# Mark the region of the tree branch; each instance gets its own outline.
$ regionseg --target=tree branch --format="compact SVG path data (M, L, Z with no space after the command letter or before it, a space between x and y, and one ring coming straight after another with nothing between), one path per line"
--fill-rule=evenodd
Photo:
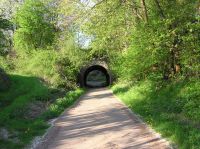
M146 4L145 0L141 0L141 3L144 15L144 19L147 24L148 22L148 17Z

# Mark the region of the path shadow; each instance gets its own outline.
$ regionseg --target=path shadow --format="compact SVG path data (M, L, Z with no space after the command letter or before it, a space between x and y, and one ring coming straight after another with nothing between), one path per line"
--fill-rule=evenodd
M132 114L129 113L127 108L122 105L122 104L117 102L112 105L107 106L103 105L98 107L96 111L91 110L91 112L87 112L82 114L72 114L73 108L65 113L56 123L55 129L59 131L49 136L53 136L51 142L54 142L49 146L42 147L45 148L57 148L69 145L75 144L79 142L78 140L84 144L84 141L89 143L94 137L105 135L110 135L110 138L104 139L100 142L91 148L96 148L100 147L107 148L111 148L121 141L126 144L126 148L135 149L133 148L142 149L157 148L157 145L164 146L165 142L159 137L151 134L153 133L147 129L146 125L142 123L139 119ZM91 94L94 90L90 90L88 95L84 96L82 100L80 100L74 108L76 108L81 105L86 104L88 100L94 100L97 98L99 98L95 100L101 100L105 99L113 98L113 94L108 92L100 94ZM103 89L96 89L95 91L100 91ZM41 147L37 149L42 149Z

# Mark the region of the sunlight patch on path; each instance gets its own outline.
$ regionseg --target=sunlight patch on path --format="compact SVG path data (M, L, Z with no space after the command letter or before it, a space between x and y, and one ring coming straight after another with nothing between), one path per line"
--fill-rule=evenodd
M110 90L105 88L103 89L94 89L89 91L83 96L81 98L77 104L70 109L65 111L63 115L60 116L43 141L36 149L100 149L121 149L125 148L129 149L170 149L169 143L163 139L157 134L150 129L143 123L132 113L114 96Z

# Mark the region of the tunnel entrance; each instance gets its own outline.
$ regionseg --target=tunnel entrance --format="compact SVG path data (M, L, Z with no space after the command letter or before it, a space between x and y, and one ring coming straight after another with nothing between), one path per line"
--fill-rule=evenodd
M95 65L90 67L85 71L84 78L84 86L87 87L92 88L96 88L105 87L110 85L110 76L107 71L104 67L97 65Z
M77 77L78 77L77 80L79 82L77 82L80 87L97 88L104 87L108 86L112 84L112 77L111 73L108 68L108 65L103 61L94 61L86 65L81 68L79 73Z

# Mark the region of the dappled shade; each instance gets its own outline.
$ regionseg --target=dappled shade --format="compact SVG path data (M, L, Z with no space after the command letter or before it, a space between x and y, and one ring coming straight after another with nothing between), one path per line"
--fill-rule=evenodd
M43 139L37 149L60 149L69 148L74 149L78 148L91 149L99 148L104 149L117 149L121 148L132 149L168 149L168 143L158 135L152 131L134 115L129 112L127 108L115 98L110 90L104 89L94 89L89 91L83 96L81 98L74 108L63 113L63 115L58 119L56 121L53 128L49 131L47 136Z

